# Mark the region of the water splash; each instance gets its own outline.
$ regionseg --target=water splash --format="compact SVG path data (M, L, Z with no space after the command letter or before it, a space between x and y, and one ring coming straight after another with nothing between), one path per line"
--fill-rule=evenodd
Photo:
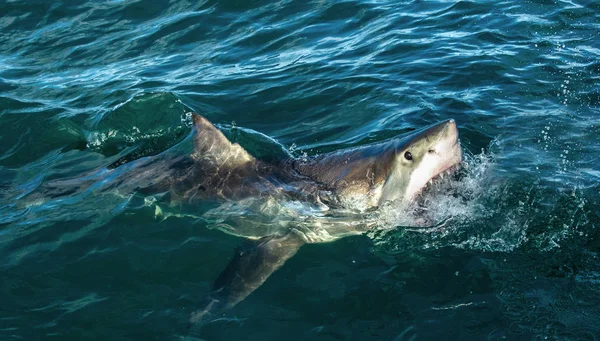
M405 251L410 249L435 248L450 246L478 249L512 249L522 242L514 230L514 220L509 219L496 231L487 231L481 226L478 231L472 228L482 220L494 217L496 212L489 209L489 203L497 200L503 196L502 182L498 181L493 170L496 164L495 155L490 152L477 155L467 155L459 172L453 176L437 180L426 189L418 201L401 210L393 206L385 206L379 214L378 227L369 233L377 246L393 253Z
M568 188L559 188L553 184L552 179L536 178L527 182L508 176L501 177L498 173L499 158L495 152L483 152L478 155L468 156L459 172L453 177L438 181L424 192L421 199L404 210L389 206L382 209L378 216L377 227L368 233L377 247L388 253L398 253L412 250L447 247L494 252L511 252L518 249L550 251L574 240L588 238L595 229L592 208L586 199L588 195L576 186Z

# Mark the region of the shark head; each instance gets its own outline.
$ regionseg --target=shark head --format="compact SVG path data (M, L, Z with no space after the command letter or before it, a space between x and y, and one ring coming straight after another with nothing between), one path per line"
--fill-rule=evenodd
M454 120L447 120L413 132L408 135L371 145L341 150L319 155L305 162L298 163L296 167L299 173L325 185L328 190L332 192L341 206L362 210L366 210L383 205L387 202L404 203L412 201L425 187L429 181L460 163L462 159L462 153L459 142L457 126Z
M381 195L379 199L379 204L390 201L408 202L412 200L425 188L429 181L459 164L462 159L462 153L458 136L458 131L455 121L451 119L421 129L396 142L394 146L394 155L386 178L381 189Z

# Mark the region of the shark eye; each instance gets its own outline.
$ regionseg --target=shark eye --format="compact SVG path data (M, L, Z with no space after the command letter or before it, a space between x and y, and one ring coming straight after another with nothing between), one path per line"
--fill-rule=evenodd
M428 153L433 154L431 153L435 153L435 150L434 149L430 149L429 151L428 149Z
M404 154L404 158L409 161L412 161L413 159L413 158L412 154L408 151L407 150Z

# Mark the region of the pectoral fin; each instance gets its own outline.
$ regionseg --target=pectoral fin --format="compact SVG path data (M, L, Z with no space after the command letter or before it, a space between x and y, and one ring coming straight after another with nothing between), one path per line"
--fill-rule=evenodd
M215 313L233 306L241 301L265 282L267 278L284 264L286 260L292 257L304 243L303 239L295 233L291 232L283 236L267 236L237 250L233 258L214 283L213 291L203 299L202 308L193 314L190 319L190 323L196 323L202 320L206 315Z

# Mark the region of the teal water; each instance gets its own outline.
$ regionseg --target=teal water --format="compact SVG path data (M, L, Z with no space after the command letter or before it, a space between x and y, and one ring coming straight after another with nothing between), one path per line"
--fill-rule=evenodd
M49 340L230 340L300 339L323 340L600 340L600 238L598 209L600 202L600 3L591 0L477 1L197 1L0 1L0 339ZM413 229L400 212L387 211L377 228L363 236L345 238L332 243L306 245L250 297L201 328L186 329L186 321L242 240L214 229L195 217L157 217L155 207L136 198L106 195L98 190L106 167L127 174L129 165L143 157L188 150L191 111L199 112L224 129L228 136L262 158L276 158L284 148L299 157L380 141L447 118L457 120L466 157L462 172L442 190L426 192L424 200L432 218L445 226L437 229ZM88 190L22 205L25 195L56 179L80 179L94 172L101 177Z

